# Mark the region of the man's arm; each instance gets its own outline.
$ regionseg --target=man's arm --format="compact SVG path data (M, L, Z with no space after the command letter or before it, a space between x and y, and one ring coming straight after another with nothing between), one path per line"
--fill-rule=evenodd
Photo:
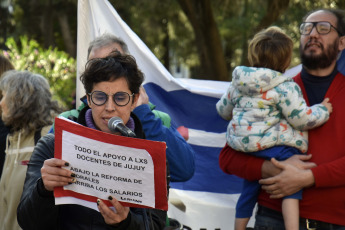
M309 162L303 162L310 159L312 155L295 155L284 161L280 162L274 161L276 160L269 161L242 153L234 150L227 145L222 150L219 157L219 163L222 170L226 173L235 175L248 180L258 180L265 186L261 187L270 193L276 195L271 198L278 198L283 196L292 194L300 189L302 185L305 187L311 186L314 182L310 168L317 166L313 163ZM262 178L269 178L267 179L260 180Z
M255 157L241 152L236 151L226 144L220 153L219 158L219 164L221 169L226 173L235 175L250 181L258 180L262 178L262 167L265 160L262 158Z

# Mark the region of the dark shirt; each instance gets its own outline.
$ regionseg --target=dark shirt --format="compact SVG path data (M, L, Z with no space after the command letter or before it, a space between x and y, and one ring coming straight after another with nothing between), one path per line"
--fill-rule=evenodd
M334 78L338 73L337 67L335 67L335 68L331 74L327 76L322 77L316 76L310 74L303 68L302 67L301 76L302 80L306 91L310 106L312 105L321 103L324 99L328 89L332 82Z

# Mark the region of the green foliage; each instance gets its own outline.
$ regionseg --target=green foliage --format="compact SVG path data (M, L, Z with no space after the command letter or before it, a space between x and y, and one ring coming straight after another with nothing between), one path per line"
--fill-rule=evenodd
M154 0L145 0L137 1L133 0L123 1L110 0L110 2L121 16L122 18L130 27L144 42L151 50L160 61L164 64L164 57L167 52L171 52L170 57L175 56L179 62L192 66L199 65L198 57L194 39L194 32L187 18L180 9L177 1L171 0L160 1ZM164 43L168 38L168 44Z
M280 26L294 40L294 53L291 67L300 63L299 52L299 33L298 28L302 18L308 11L319 8L332 8L345 9L345 0L211 0L213 12L222 41L222 45L230 76L233 68L238 65L246 64L247 59L246 55L248 43L259 28L263 19L271 18L270 25ZM165 66L175 62L182 63L192 69L192 77L199 78L201 64L198 53L200 50L195 41L205 39L201 36L196 38L191 24L181 8L180 2L194 2L189 0L139 0L129 0L123 1L109 0L121 17L129 26L144 42ZM17 38L21 35L25 35L36 40L43 47L53 46L65 51L74 57L77 33L77 0L11 0L12 10L9 14L0 13L0 44L2 45L4 34ZM283 2L289 2L288 8L283 10L272 10L270 6L279 5ZM280 13L278 18L271 17L275 12ZM270 26L265 23L265 27Z
M30 40L25 36L21 36L18 45L12 37L7 39L6 44L9 50L1 52L6 56L11 60L16 70L27 70L34 73L37 73L43 76L48 80L54 99L58 100L63 107L67 108L71 108L71 104L74 99L72 95L76 87L76 61L67 55L64 51L60 51L56 48L43 49L35 40Z

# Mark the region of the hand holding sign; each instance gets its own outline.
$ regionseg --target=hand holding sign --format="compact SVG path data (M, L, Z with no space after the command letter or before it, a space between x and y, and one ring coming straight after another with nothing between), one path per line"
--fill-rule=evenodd
M75 203L75 201L68 200L67 197L73 197L81 200L95 202L99 198L105 200L108 206L112 206L108 200L109 195L115 198L123 205L133 207L147 207L167 210L167 195L166 174L165 143L125 137L113 135L88 128L63 119L57 118L55 122L56 131L55 152L55 157L71 163L68 167L62 167L69 172L74 173L76 177L76 182L72 184L56 188L54 192L57 204ZM80 200L78 203L84 205Z
M65 161L58 159L54 158L50 158L52 159L45 160L42 168L41 169L41 173L43 182L45 189L49 191L53 191L55 187L64 186L69 184L75 182L75 175L72 171L62 168L60 168L69 164Z
M105 222L109 225L113 225L117 224L121 222L127 218L129 212L129 208L127 207L122 206L118 200L111 196L109 196L109 199L114 208L115 208L116 212L115 212L109 208L106 204L99 199L98 201L97 199L97 204L100 212L104 218Z

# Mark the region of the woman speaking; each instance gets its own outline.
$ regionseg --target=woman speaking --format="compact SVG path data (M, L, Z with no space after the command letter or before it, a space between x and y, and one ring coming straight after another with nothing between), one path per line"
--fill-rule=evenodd
M53 189L58 186L64 186L75 181L75 174L71 171L61 167L69 163L54 157L54 134L48 134L39 141L33 153L28 169L21 201L18 207L18 222L23 229L104 229L164 229L167 212L155 209L131 208L122 206L114 197L109 196L109 200L116 210L115 212L99 199L97 203L99 211L73 204L63 205L54 205ZM105 58L92 59L87 62L85 71L80 78L86 91L88 106L83 109L76 121L82 125L108 133L112 133L108 126L108 121L113 117L121 118L126 127L132 130L138 138L145 138L140 122L131 111L134 109L139 96L139 89L144 79L143 74L138 68L135 59L129 55L122 55L115 51ZM122 135L118 131L117 135Z

